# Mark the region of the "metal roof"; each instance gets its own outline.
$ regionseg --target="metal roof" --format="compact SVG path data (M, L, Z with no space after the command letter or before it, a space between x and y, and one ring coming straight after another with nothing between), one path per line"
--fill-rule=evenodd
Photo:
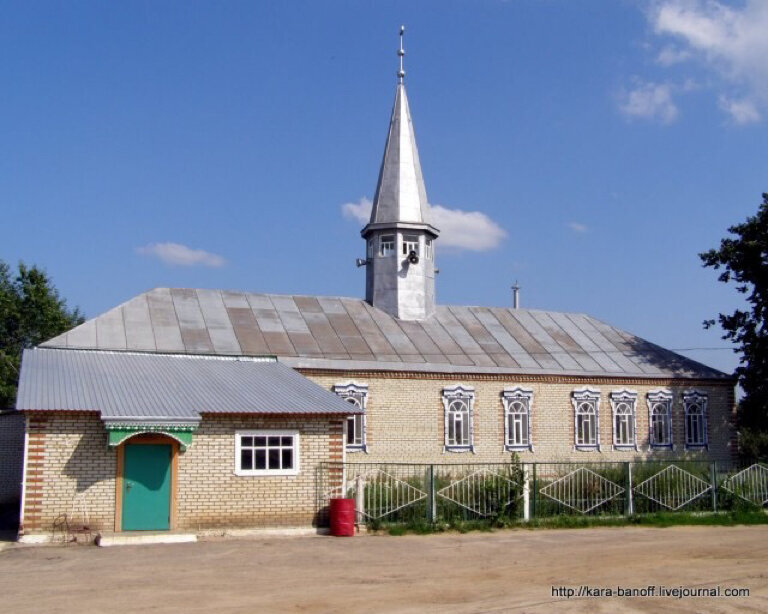
M364 237L370 229L381 227L391 228L395 225L406 227L422 227L437 235L438 231L430 225L426 192L405 87L402 83L398 83L397 89L377 185L373 201L370 222L362 231Z
M99 411L103 419L131 419L148 418L174 420L198 419L202 413L314 414L355 414L355 408L333 393L321 387L275 359L174 355L125 352L62 350L37 348L24 351L17 400L17 410Z
M272 355L291 367L348 370L399 370L442 373L487 373L635 377L730 378L723 373L582 314L496 307L438 306L435 315L422 321L401 321L357 298L258 294L217 290L157 288L141 295L45 343L44 347L241 356Z

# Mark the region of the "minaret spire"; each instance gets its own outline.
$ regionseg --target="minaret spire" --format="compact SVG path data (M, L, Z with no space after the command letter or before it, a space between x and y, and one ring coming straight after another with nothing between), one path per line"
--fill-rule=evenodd
M403 60L405 53L403 43L405 27L401 25L396 93L369 223L360 232L367 242L366 300L373 305L401 319L418 320L427 318L435 312L434 283L434 242L440 231L431 225L427 198L405 86Z

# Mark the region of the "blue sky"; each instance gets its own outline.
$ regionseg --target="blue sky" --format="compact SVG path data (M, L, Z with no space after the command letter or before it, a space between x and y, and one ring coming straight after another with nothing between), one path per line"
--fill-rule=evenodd
M716 331L703 331L701 321L740 304L735 292L702 267L696 254L718 244L728 227L754 213L768 184L768 36L768 4L763 0L733 2L666 0L651 2L606 0L350 2L5 2L0 23L0 200L3 224L0 259L45 267L66 299L92 317L154 286L238 289L260 292L363 296L364 272L353 264L365 252L355 215L373 195L396 84L398 28L406 23L406 82L429 199L449 227L437 245L439 303L507 306L511 283L519 279L523 306L586 313L672 349L726 347ZM698 350L684 353L729 372L738 361L730 351Z

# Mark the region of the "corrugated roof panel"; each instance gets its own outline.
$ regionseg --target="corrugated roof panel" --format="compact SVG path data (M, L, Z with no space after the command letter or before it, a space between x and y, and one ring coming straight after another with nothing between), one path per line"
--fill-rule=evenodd
M305 378L286 366L276 362L190 356L38 348L24 352L17 404L19 410L99 411L103 418L157 419L161 418L198 419L202 413L291 413L347 415L356 412L343 399Z

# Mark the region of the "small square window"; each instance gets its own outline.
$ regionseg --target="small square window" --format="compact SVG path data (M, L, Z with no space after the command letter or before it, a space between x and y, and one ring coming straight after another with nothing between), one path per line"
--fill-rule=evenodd
M235 474L242 476L275 475L297 475L299 471L299 433L295 431L238 431L235 435Z
M379 256L385 257L394 255L395 251L395 235L380 235L379 252Z
M402 252L402 256L408 256L412 250L418 257L419 253L419 235L403 235Z

